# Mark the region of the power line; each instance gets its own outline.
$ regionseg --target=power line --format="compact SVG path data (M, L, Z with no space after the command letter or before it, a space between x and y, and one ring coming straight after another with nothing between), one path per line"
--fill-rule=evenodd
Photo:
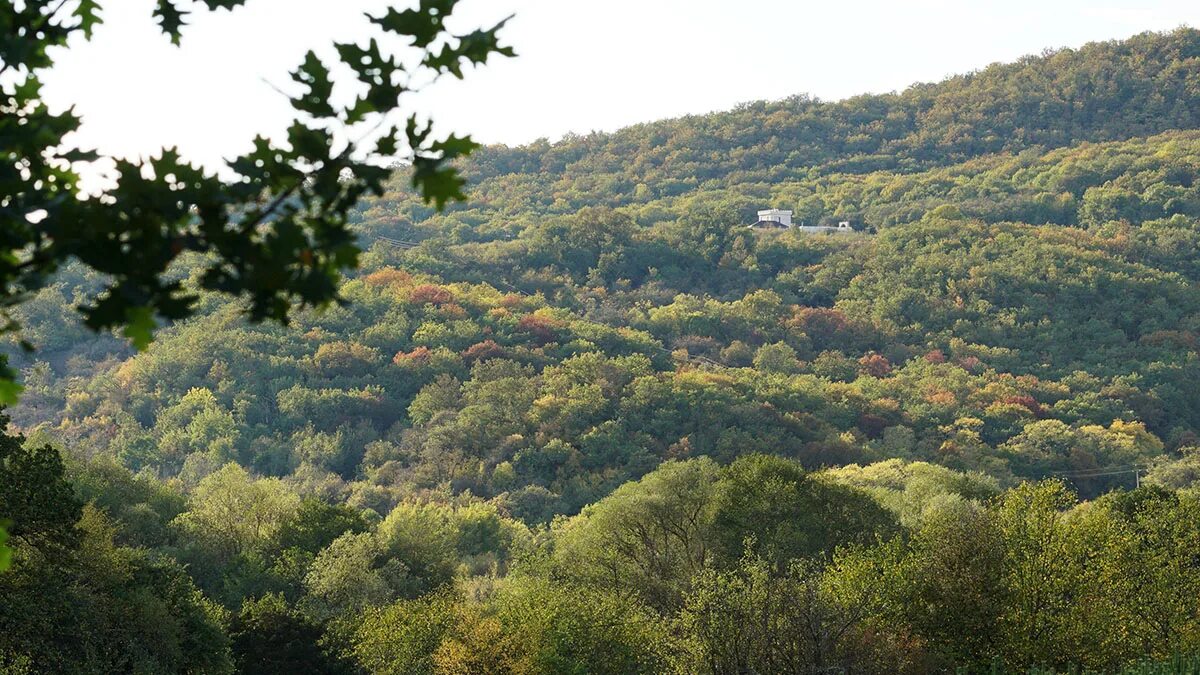
M416 248L420 243L408 240L395 239L390 237L379 236L375 239L380 242L390 246L407 250L408 249Z
M1090 469L1071 470L1050 472L1050 475L1067 476L1111 475L1148 470L1149 467L1142 465L1130 464L1128 465L1116 465L1105 467L1098 467Z
M1099 472L1080 474L1054 474L1070 478L1086 478L1126 474L1133 473L1140 473L1141 469L1135 469L1129 469L1113 471Z
M1115 467L1100 467L1088 470L1057 472L1053 472L1049 475L1072 479L1070 478L1081 479L1122 475L1133 473L1135 480L1135 487L1140 487L1141 473L1149 470L1149 467L1138 465L1119 465Z

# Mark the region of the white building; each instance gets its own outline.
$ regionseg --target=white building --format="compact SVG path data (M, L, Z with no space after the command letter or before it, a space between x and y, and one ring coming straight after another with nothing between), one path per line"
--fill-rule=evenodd
M793 211L789 210L776 209L758 210L758 225L766 223L776 223L780 226L789 228L793 226L792 219Z
M838 234L855 232L849 221L841 221L835 226L828 226L822 225L810 226L804 225L794 228L797 230L804 233L820 234L821 233L831 233Z
M750 228L758 230L782 230L793 229L805 233L852 233L854 230L850 221L840 221L836 226L830 225L809 225L802 223L798 227L792 221L793 211L780 209L768 209L757 211L758 219Z

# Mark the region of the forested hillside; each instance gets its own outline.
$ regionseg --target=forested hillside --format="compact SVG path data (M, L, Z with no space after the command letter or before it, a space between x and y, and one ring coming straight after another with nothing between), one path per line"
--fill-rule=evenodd
M205 294L198 317L163 327L147 352L80 327L73 309L101 280L73 266L18 311L38 352L6 349L27 387L4 444L0 513L11 513L18 564L0 579L0 636L0 672L230 672L511 673L658 672L921 672L998 666L1109 667L1200 650L1200 212L1200 31L1183 30L1053 52L892 94L823 102L802 97L521 147L486 147L462 163L471 198L440 213L420 201L399 168L386 195L362 202L354 216L365 265L340 288L345 305L298 315L288 327L248 324L239 305ZM748 229L759 208L791 208L808 225L850 220L855 232L836 236ZM187 259L178 273L194 282L201 263Z
M365 226L383 227L424 223L443 231L460 223L470 225L457 234L464 239L495 236L497 232L521 229L549 214L569 214L588 206L644 206L636 211L640 224L650 225L701 195L731 187L750 201L731 203L737 207L755 206L754 200L777 196L810 222L865 216L860 204L814 199L806 192L778 193L781 183L817 182L822 177L880 173L912 174L992 155L1007 155L1150 136L1168 130L1200 128L1200 111L1194 106L1200 82L1200 34L1190 29L1167 34L1146 33L1122 42L1091 44L1077 50L1062 50L930 84L916 85L899 94L857 97L838 102L824 102L801 96L780 101L748 103L733 111L644 124L609 134L598 133L514 148L489 147L477 152L465 168L475 185L470 202L456 206L445 219L430 219L430 211L394 192L396 199L379 203L387 218L365 217Z

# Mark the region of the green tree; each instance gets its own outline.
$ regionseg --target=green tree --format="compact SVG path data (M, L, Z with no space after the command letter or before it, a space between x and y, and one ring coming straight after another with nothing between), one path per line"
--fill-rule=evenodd
M749 672L801 674L833 671L875 673L922 672L923 665L904 653L905 644L884 634L874 635L867 629L868 606L847 603L826 580L820 564L795 560L780 570L777 565L750 555L727 570L709 569L699 575L676 619L682 642L677 658L678 672L730 675Z
M315 555L325 548L341 535L348 533L361 533L367 531L368 523L360 513L345 505L331 505L315 498L304 498L294 513L282 523L279 532L279 548L284 549L297 549Z
M301 506L301 499L278 479L269 478L255 479L237 464L231 463L201 481L191 497L188 510L176 518L175 524L189 536L210 546L226 559L240 555L265 553L278 547L280 530L295 517Z
M383 606L401 596L410 586L408 569L400 560L388 557L375 534L368 532L360 534L347 533L335 540L317 556L308 569L304 582L307 594L302 603L305 612L320 622L372 607Z
M24 437L0 432L0 473L4 476L3 487L0 491L0 513L5 513L10 520L9 533L15 542L23 542L48 549L68 548L78 543L78 536L72 527L79 517L80 503L65 476L65 469L59 452L51 446L26 447ZM0 427L7 427L10 418L0 413Z
M907 554L902 560L896 560L891 550L882 550L877 564L884 568L884 607L892 626L904 625L927 640L931 649L951 663L985 666L1000 655L1005 640L1001 620L1010 600L1008 587L1002 583L1006 551L1006 543L991 511L964 503L950 503L927 514L912 537ZM864 579L868 584L880 582Z
M1106 526L1105 568L1118 570L1116 578L1109 581L1105 588L1122 593L1116 601L1124 612L1121 635L1128 640L1123 646L1127 652L1164 658L1191 649L1200 635L1200 578L1194 563L1195 552L1200 549L1200 496L1192 491L1170 491L1154 486L1144 486L1134 491L1114 493L1099 500L1095 514L1088 514Z
M586 508L579 516L558 524L555 530L555 562L564 575L594 585L635 594L654 608L666 611L677 606L695 574L705 567L713 556L710 524L715 485L720 471L712 460L702 458L683 462L667 462L638 481L623 485L606 498Z
M64 479L64 470L59 453L48 445L33 449L24 448L24 437L0 433L0 475L5 476L4 489L0 490L0 514L7 514L8 519L0 520L0 574L11 565L13 551L10 547L10 537L56 547L68 546L75 542L70 527L78 517L79 502ZM9 423L8 415L0 414L0 427L7 427Z
M543 579L523 578L512 582L491 605L497 619L522 647L529 673L583 675L588 674L609 675L663 672L665 665L666 630L660 619L637 600L606 589L557 584Z
M458 602L453 596L443 593L436 593L418 599L402 600L388 606L367 611L353 634L353 653L361 667L373 675L428 675L434 673L434 654L459 619Z
M753 360L754 367L768 373L791 374L800 371L800 363L798 359L796 350L784 342L779 342L774 344L762 345L755 353Z
M76 501L58 453L49 447L24 448L20 436L0 436L0 463L6 480L0 482L0 505L15 516L12 530L13 566L0 577L0 662L24 658L44 672L164 672L233 673L228 642L223 629L224 613L200 594L183 568L172 560L152 556L144 550L118 546L114 541L116 527L101 509Z
M267 595L257 600L247 600L231 621L229 631L234 659L239 672L269 675L285 675L298 672L349 673L353 670L338 658L329 655L319 646L323 633L321 626L312 622L289 606L281 595Z
M796 559L819 558L830 555L836 548L853 544L869 544L898 530L895 518L865 493L807 475L797 463L782 458L753 454L740 457L723 470L715 490L712 523L715 546L727 563L738 561L747 550L781 567Z

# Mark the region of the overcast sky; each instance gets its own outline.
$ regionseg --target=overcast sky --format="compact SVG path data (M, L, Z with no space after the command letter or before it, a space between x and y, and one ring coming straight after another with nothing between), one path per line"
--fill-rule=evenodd
M465 29L516 14L503 34L520 56L471 73L465 81L439 84L414 104L433 114L444 131L472 132L481 141L514 144L573 131L610 130L638 122L729 108L740 102L809 93L824 99L895 90L1044 50L1200 23L1200 1L1187 0L843 0L834 3L785 0L463 0L456 28ZM47 80L46 96L54 106L75 105L86 121L79 143L112 154L136 157L176 143L188 158L211 164L246 150L255 133L277 134L291 117L287 102L269 83L284 84L307 48L326 50L332 40L349 40L367 33L361 10L396 4L375 0L252 0L238 11L196 16L179 49L169 45L149 19L153 0L106 0L105 21L92 42L70 49Z

